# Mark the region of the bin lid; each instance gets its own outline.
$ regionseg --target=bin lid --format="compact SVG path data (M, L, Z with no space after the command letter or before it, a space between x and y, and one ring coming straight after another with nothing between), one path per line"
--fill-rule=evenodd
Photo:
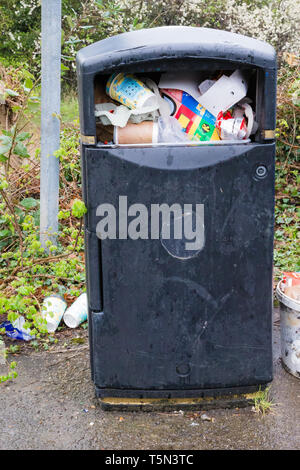
M108 70L112 70L123 65L146 62L156 59L172 59L188 58L215 59L271 69L276 67L276 53L272 46L262 41L238 34L216 29L182 26L166 26L157 28L145 29L124 33L99 41L80 50L77 55L77 69L79 75L93 74Z

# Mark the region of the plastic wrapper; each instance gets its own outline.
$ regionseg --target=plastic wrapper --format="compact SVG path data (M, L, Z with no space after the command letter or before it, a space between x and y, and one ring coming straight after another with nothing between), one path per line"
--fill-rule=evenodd
M14 327L11 322L7 321L0 324L0 328L4 328L7 336L14 339L27 341L31 341L35 337L27 333L23 330L22 331L17 328L14 328Z
M153 121L158 115L158 105L154 106L146 106L142 108L132 110L127 107L123 105L118 106L113 103L102 103L95 105L95 117L104 125L111 125L121 127L125 127L129 121L136 123L142 122L148 120Z
M170 143L189 142L189 138L185 133L182 127L174 117L170 116L166 118L159 117L157 124L158 128L157 135L157 143Z
M216 126L219 132L219 134L222 140L241 140L246 138L247 132L247 126L246 121L244 117L232 117L231 113L228 110L226 113L220 112L217 117Z

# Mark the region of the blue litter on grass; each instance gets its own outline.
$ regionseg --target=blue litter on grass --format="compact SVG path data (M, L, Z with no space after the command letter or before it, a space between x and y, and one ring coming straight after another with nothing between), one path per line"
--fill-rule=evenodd
M33 336L21 331L18 329L13 327L13 325L8 321L7 321L0 324L0 328L5 328L6 335L11 338L20 340L29 341L33 339Z

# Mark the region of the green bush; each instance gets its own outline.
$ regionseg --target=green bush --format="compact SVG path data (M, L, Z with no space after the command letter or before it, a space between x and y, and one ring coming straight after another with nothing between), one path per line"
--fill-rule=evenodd
M291 0L262 0L256 1L222 0L62 0L62 53L64 84L74 88L75 82L75 56L77 51L84 46L116 34L131 30L167 25L189 25L211 27L236 32L267 41L274 45L278 52L287 51L299 53L300 32L299 34L300 7ZM29 64L32 71L38 73L40 66L40 33L41 13L40 0L2 0L0 7L0 30L1 34L0 57L5 64Z

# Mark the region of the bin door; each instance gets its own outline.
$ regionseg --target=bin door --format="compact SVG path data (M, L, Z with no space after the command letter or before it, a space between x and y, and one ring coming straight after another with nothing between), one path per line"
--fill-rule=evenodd
M148 208L148 231L151 236L151 205L191 205L195 214L197 204L203 208L203 238L197 250L186 249L185 240L174 237L165 241L160 230L159 237L126 238L121 230L120 238L99 240L101 254L99 288L102 293L103 312L92 315L92 349L95 383L98 388L152 390L204 389L245 386L268 382L272 376L272 268L274 189L274 144L248 144L232 146L223 146L136 148L85 148L83 162L86 179L87 229L96 233L98 223L104 219L97 208L103 204L109 204L116 209L116 233L118 233L120 195L126 203L131 215L139 204ZM137 216L128 215L128 227Z

